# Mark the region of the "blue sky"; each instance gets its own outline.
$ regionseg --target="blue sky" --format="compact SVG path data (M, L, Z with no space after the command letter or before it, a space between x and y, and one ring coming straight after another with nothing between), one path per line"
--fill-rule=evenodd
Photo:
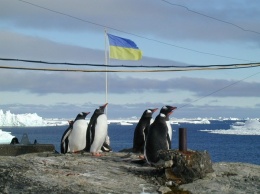
M105 42L104 29L112 34L133 40L143 52L143 59L139 61L128 61L110 60L108 64L121 65L178 65L182 66L193 65L219 65L256 62L260 62L260 2L255 0L223 0L213 1L199 0L195 2L191 0L178 0L158 1L139 0L124 1L116 0L104 1L98 0L94 1L40 0L36 2L31 0L22 1L18 0L12 0L8 1L0 0L0 58L26 59L57 62L105 64ZM108 73L109 86L108 104L108 117L112 119L119 118L139 117L146 108L160 108L164 105L170 105L179 107L172 116L177 118L204 117L220 117L259 118L260 106L260 66L255 68L209 71L167 72L161 73ZM48 72L44 71L29 71L0 69L0 109L9 110L13 113L37 113L43 117L73 118L78 112L85 111L93 112L96 107L105 103L105 73ZM16 66L58 68L70 68L65 66L48 66L40 64L0 61L0 65Z

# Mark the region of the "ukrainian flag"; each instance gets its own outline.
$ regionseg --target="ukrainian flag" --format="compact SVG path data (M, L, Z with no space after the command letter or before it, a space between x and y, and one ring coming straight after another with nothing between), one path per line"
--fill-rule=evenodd
M123 38L109 34L106 35L108 35L110 51L110 58L118 59L123 60L140 60L142 57L142 53L141 51L133 41L128 39Z

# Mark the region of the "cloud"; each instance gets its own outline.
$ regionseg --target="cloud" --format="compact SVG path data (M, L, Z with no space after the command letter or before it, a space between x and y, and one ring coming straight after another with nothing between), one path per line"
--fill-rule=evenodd
M155 78L138 78L127 76L129 77L120 77L115 74L109 74L108 80L109 84L109 92L117 94L125 94L151 92L158 93L177 91L189 91L198 96L205 96L209 95L213 96L222 97L234 96L239 97L259 97L260 93L259 89L260 83L254 82L249 82L233 80L196 78L188 77L172 78L164 80L160 80ZM31 93L42 95L54 93L67 94L92 93L103 93L105 90L105 73L53 73L26 71L19 72L14 75L14 71L6 70L0 72L1 91L28 91Z
M86 61L86 59L88 63L94 63L100 60L100 58L104 56L104 51L99 50L64 44L48 40L43 38L30 36L14 32L4 30L0 32L0 44L6 46L0 46L1 55L5 57L9 57L17 59L26 59L46 61L69 62L79 62Z
M223 42L228 40L241 42L242 41L259 42L259 35L244 31L234 25L240 26L246 29L251 29L255 31L260 31L259 22L259 17L254 17L259 14L260 9L259 2L251 2L244 0L240 0L239 3L235 0L211 2L199 1L184 1L177 3L190 9L220 20L228 21L225 23L192 12L183 7L170 5L162 1L154 2L142 1L135 0L127 2L123 2L119 0L109 1L70 1L58 0L54 2L49 0L33 2L39 7L20 1L9 1L1 2L0 11L1 20L21 28L45 30L45 31L54 30L70 32L82 32L86 31L99 32L106 27L111 30L117 30L130 33L134 33L148 37L153 37L157 39L172 40L189 40L217 42L221 41ZM39 8L43 7L47 9ZM227 24L231 23L235 25Z
M76 106L73 104L45 105L15 104L6 104L0 107L5 111L10 110L13 114L36 113L44 118L65 118L70 119L74 118L80 112L84 111L88 111L92 114L94 111L101 104L88 103L80 106ZM182 108L177 108L171 116L171 118L190 118L205 117L209 118L211 117L215 118L224 117L235 117L243 119L244 118L256 118L260 110L260 107L250 108L246 107L242 108L231 106L220 106L202 105L200 106L190 105ZM108 104L108 119L128 118L135 117L139 118L142 114L145 109L150 108L160 108L166 104L160 103L150 103L146 102L142 103L134 103L122 105L114 104ZM154 117L158 116L159 111L158 110L154 113ZM181 107L181 104L174 104L174 106ZM167 105L172 105L171 103Z
M258 50L260 43L259 35L244 31L234 26L193 13L182 7L170 5L161 1L123 1L117 0L105 1L99 0L93 1L41 0L36 2L28 0L29 4L21 1L0 1L0 49L1 57L63 62L104 64L104 27L111 33L137 41L144 49L144 58L138 62L110 60L111 64L120 65L150 65L154 66L163 65L190 65L183 62L193 64L221 64L236 63L237 60L224 59L214 56L200 55L196 52L189 52L187 48L239 58L248 58L253 61L258 61ZM109 104L112 110L110 115L139 116L147 106L158 107L162 106L161 102L174 103L174 101L188 103L205 96L216 97L217 101L213 103L212 98L203 106L201 101L197 106L190 105L175 112L177 116L194 115L202 116L208 112L213 115L228 114L234 116L239 113L246 115L253 113L257 114L255 109L248 109L255 104L260 104L256 101L259 96L259 80L255 75L254 81L240 80L246 74L251 76L255 73L253 68L237 70L235 74L227 70L224 74L218 72L214 73L199 72L143 73L108 73L109 93L118 100L118 104ZM17 111L36 112L42 113L46 117L51 115L59 117L63 112L67 117L88 107L93 110L97 105L90 101L84 105L74 104L79 96L84 96L84 103L94 96L96 103L102 100L99 94L104 93L105 87L104 73L80 73L8 70L0 69L0 88L7 104L3 106L12 108ZM259 19L260 7L260 2L247 0L205 1L196 1L185 0L178 3L187 7L192 10L256 31L260 31ZM0 65L35 67L64 68L72 68L67 66L1 61ZM11 104L17 102L16 95L22 95L26 101L35 104ZM237 107L222 106L218 107L213 105L224 103L229 105L228 101L233 105L237 102ZM147 99L148 94L153 94L149 100L157 103L145 102L143 98ZM30 2L57 12L30 5ZM134 103L120 105L122 101ZM179 45L180 47L172 47L170 45ZM94 68L88 67L72 67L76 68ZM180 108L183 104L177 104Z
M175 87L178 89L183 89L194 92L196 95L201 96L206 96L210 94L211 96L228 97L228 96L247 97L251 96L252 97L256 97L260 95L260 92L258 88L260 87L260 83L256 82L246 82L241 80L237 80L215 79L195 78L187 77L183 77L175 79L174 79L168 82L174 83Z

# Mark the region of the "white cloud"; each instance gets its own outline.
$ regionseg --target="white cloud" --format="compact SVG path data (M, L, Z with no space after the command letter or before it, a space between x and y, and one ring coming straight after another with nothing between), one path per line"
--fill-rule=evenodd
M49 61L104 64L104 27L107 26L108 31L135 40L142 49L145 57L140 61L136 62L110 60L110 64L125 65L187 65L240 63L259 61L259 35L255 33L244 31L234 26L193 13L182 7L169 5L161 1L121 1L117 0L107 1L68 1L62 0L52 1L48 0L32 1L27 0L28 4L21 1L0 1L0 57ZM148 107L161 106L169 102L181 107L186 103L192 102L188 107L176 111L176 115L187 117L194 115L202 116L208 114L223 116L223 111L227 116L246 115L257 115L257 109L252 109L259 103L259 87L260 81L257 75L258 68L236 70L192 72L144 73L135 74L131 73L109 73L109 91L112 111L111 116L121 115L136 116ZM69 117L71 111L79 112L89 106L93 108L104 102L104 73L73 73L2 70L0 72L1 103L4 109L11 109L14 113L35 112L41 112L43 116L52 115L65 115ZM260 32L260 2L256 1L243 0L199 1L186 0L184 1L169 1L186 6L192 10L238 25L244 28ZM0 65L46 67L41 64L0 61ZM31 2L53 11L30 5ZM211 96L196 102L196 100L211 93ZM230 59L223 57L213 55L229 56ZM208 56L204 53L214 54ZM52 65L51 67L61 67ZM237 60L244 59L249 61Z

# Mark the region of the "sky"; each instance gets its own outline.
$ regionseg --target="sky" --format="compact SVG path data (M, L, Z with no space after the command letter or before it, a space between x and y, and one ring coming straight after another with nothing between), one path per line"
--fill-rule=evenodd
M131 61L108 59L108 65L162 66L219 65L255 63L260 62L260 0L217 0L213 1L201 0L161 0L156 1L146 0L112 0L108 1L100 0L90 1L76 0L72 1L64 0L7 0L0 0L0 58L22 59L29 60L105 65L105 51L108 45L105 32L134 41L144 54L140 61ZM260 108L260 66L251 68L220 70L183 71L159 72L111 72L107 73L108 81L108 118L112 119L140 117L146 108L160 108L165 105L169 105L177 107L171 118L224 117L259 118ZM93 112L99 106L105 104L106 100L105 72L72 72L34 71L0 68L0 109L5 111L10 110L13 114L35 113L45 118L74 118L80 111ZM106 70L102 67L51 65L0 60L0 66L17 66L21 67ZM111 70L126 70L126 68L111 68Z

